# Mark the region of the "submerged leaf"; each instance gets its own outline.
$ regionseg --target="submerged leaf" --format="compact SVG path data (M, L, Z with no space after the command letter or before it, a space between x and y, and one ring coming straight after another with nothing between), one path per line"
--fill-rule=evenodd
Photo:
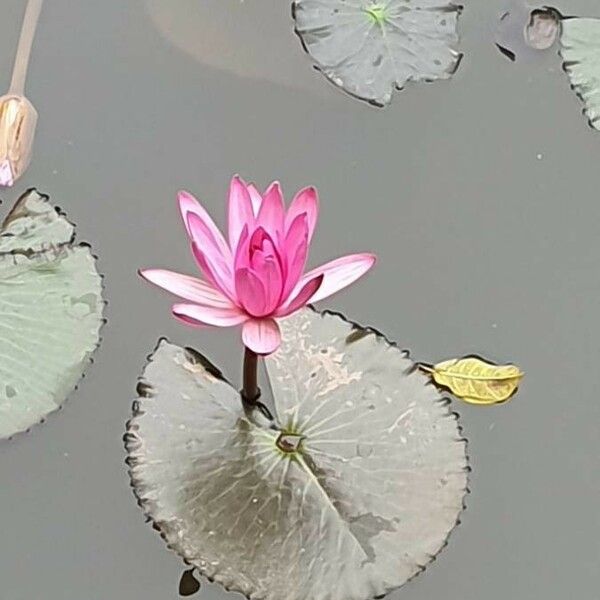
M513 396L517 390L524 373L515 365L494 365L476 357L467 357L460 359L452 359L437 364L432 367L421 365L422 369L430 373L436 383L450 390L455 396L473 404L495 404L504 402Z
M568 75L573 89L585 104L584 114L588 117L591 126L600 131L600 19L592 18L564 18L562 24L561 47L561 55L564 61L564 68Z
M0 230L0 440L28 429L60 406L79 380L91 354L98 344L102 317L101 279L88 246L71 244L75 228L50 205L47 198L32 190L21 197L7 217Z
M141 506L172 549L210 578L255 599L363 600L387 592L420 572L444 546L462 508L467 482L465 445L455 418L435 388L403 352L372 331L354 326L336 315L318 313L308 309L281 321L283 344L279 351L266 360L276 414L272 427L260 427L245 415L238 393L204 357L161 340L145 369L125 438L132 484Z
M335 84L351 94L380 106L389 104L394 87L400 89L409 81L430 81L449 78L458 66L461 55L456 49L458 43L457 22L461 7L447 0L415 0L409 3L402 0L294 0L294 13L296 30L309 54L315 59L318 68Z

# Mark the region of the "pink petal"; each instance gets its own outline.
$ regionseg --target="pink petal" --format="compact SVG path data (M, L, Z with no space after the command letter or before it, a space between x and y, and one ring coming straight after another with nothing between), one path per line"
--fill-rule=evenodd
M229 197L228 215L229 231L229 242L232 253L235 253L242 232L245 226L252 227L255 221L251 199L246 184L237 175L231 181Z
M258 227L251 236L247 247L248 257L248 267L252 273L256 275L263 285L265 291L266 305L263 312L258 316L263 316L271 312L277 307L281 300L283 285L283 276L284 270L280 256L272 238L262 227ZM240 264L244 261L241 257ZM245 252L246 246L243 246Z
M312 187L307 187L298 192L294 198L287 212L285 221L286 231L289 231L296 218L300 215L306 214L308 229L308 243L310 244L318 219L319 205L318 194L316 188Z
M192 241L191 245L191 249L192 253L201 272L208 281L216 288L230 296L231 295L227 292L218 284L210 264L209 264L204 255Z
M216 284L218 288L225 292L230 297L233 290L233 279L231 267L233 262L228 246L224 255L221 250L212 240L206 225L198 215L190 212L188 215L188 226L193 242L193 252L205 274L210 281ZM202 266L205 262L210 273L206 272ZM201 253L202 259L198 260L198 253Z
M285 283L282 295L282 298L286 299L297 284L304 270L308 253L308 227L306 214L301 214L296 217L287 232L283 246L283 251L285 263Z
M249 250L250 244L250 238L248 226L244 226L239 239L234 259L234 273L241 268L248 268L250 265L250 254Z
M188 210L187 217L187 228L190 238L205 252L220 258L226 263L231 264L232 260L232 255L229 246L227 245L219 232L219 240L215 240L215 237L211 227L204 219L194 212Z
M231 300L235 301L235 291L232 277L229 273L224 271L208 259L206 254L200 250L196 244L192 242L191 247L192 253L200 269L204 276L214 287L222 292Z
M267 314L267 299L265 287L260 279L249 269L243 268L236 271L235 278L236 296L238 301L249 314L253 316L262 316Z
M281 188L279 182L274 182L269 187L264 195L262 204L259 211L257 219L257 226L263 227L275 240L278 232L282 232L284 227L285 213Z
M376 259L375 254L363 253L361 254L349 255L332 261L305 274L300 281L296 288L302 287L310 280L319 275L324 275L323 282L315 294L311 299L311 302L316 302L330 296L353 283L367 272L375 263Z
M279 327L275 320L267 318L268 319L252 319L245 322L243 326L242 335L242 339L245 346L258 354L265 355L270 354L276 351L280 345L281 341L281 335Z
M139 272L140 275L148 281L176 295L188 300L207 306L222 308L234 308L233 303L219 291L210 284L190 276L162 269L147 269Z
M251 200L253 211L254 216L257 217L261 207L263 200L262 196L254 184L250 183L247 187L248 192Z
M197 325L206 325L222 327L228 327L238 325L245 322L248 318L247 315L237 308L222 308L202 306L195 304L176 304L172 307L173 315L177 318L188 324Z
M178 195L179 208L187 231L189 236L193 239L193 235L190 229L190 224L189 215L194 213L198 218L198 222L202 223L202 228L206 235L212 243L211 245L217 247L222 255L226 257L230 255L229 247L226 242L222 234L208 213L196 199L192 195L187 192L181 191Z
M281 317L289 315L298 310L310 302L312 298L322 284L324 275L322 274L307 282L300 290L297 295L293 297L282 306L276 313L276 315Z
M258 251L254 253L252 260L252 271L262 283L265 291L266 304L263 314L271 313L279 304L281 299L283 287L283 276L280 261L274 252L268 253Z

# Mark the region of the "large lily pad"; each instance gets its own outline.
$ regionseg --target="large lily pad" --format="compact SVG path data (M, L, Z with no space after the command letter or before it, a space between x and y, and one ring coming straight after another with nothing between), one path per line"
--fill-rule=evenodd
M592 18L565 18L562 22L561 47L560 53L564 61L564 67L570 79L572 88L585 104L584 112L593 128L600 131L600 19Z
M96 269L95 260L88 245L74 245L74 226L50 204L47 198L31 190L20 198L0 228L0 439L9 437L36 424L61 405L80 379L92 353L98 344L103 310L101 278Z
M461 56L456 47L458 43L457 23L461 7L447 0L296 0L293 5L297 32L306 50L316 61L318 69L335 84L354 96L380 106L389 105L394 87L401 89L409 81L430 81L449 78L457 69Z
M403 352L373 331L353 325L337 315L316 313L308 309L282 321L283 347L266 362L277 416L271 426L259 425L242 410L239 394L202 355L161 340L145 368L125 438L132 482L139 503L171 548L211 579L253 598L300 600L363 600L398 587L423 569L442 548L461 511L467 483L467 460L457 421L438 391Z

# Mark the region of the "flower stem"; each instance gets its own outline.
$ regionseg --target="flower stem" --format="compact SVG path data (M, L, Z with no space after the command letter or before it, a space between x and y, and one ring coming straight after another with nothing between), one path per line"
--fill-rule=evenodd
M247 347L245 348L243 367L243 387L241 392L243 401L253 404L257 402L261 394L260 388L258 386L258 355Z
M20 37L16 54L11 84L10 83L9 94L24 95L25 82L28 68L31 51L37 25L43 4L43 0L28 0L25 13Z

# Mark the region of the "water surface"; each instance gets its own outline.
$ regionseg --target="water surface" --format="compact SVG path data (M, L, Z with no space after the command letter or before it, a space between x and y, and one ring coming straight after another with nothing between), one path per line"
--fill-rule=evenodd
M109 303L102 346L78 391L45 424L0 446L1 598L8 600L176 599L183 565L145 521L130 492L121 439L142 364L160 335L203 350L233 378L240 376L236 333L185 329L169 318L169 300L136 278L138 266L160 266L194 272L174 204L175 190L185 187L199 196L223 224L225 191L234 171L263 185L278 177L289 195L307 183L319 186L323 212L313 250L313 265L350 251L373 250L381 257L376 270L353 289L322 304L379 329L427 362L475 352L494 360L518 362L527 375L519 395L507 406L485 409L458 404L474 470L466 512L449 545L427 572L394 594L393 598L466 600L594 598L598 593L600 556L598 443L600 416L597 378L600 290L599 181L600 135L590 130L552 52L533 62L510 62L496 50L490 30L506 4L468 2L460 21L464 60L452 81L409 87L382 111L345 96L314 72L294 33L288 4L266 0L262 18L248 17L246 36L226 38L225 23L253 10L254 1L226 2L214 21L182 0L161 30L145 3L110 0L91 4L57 0L45 6L31 66L28 94L41 114L32 168L14 191L3 191L2 215L21 191L35 185L61 205L99 255ZM169 37L179 20L200 37L210 34L244 61L232 66L197 56ZM7 87L23 0L4 0L0 33L0 84ZM564 13L600 16L600 8L590 0L556 6ZM226 598L218 586L202 586L206 598Z

